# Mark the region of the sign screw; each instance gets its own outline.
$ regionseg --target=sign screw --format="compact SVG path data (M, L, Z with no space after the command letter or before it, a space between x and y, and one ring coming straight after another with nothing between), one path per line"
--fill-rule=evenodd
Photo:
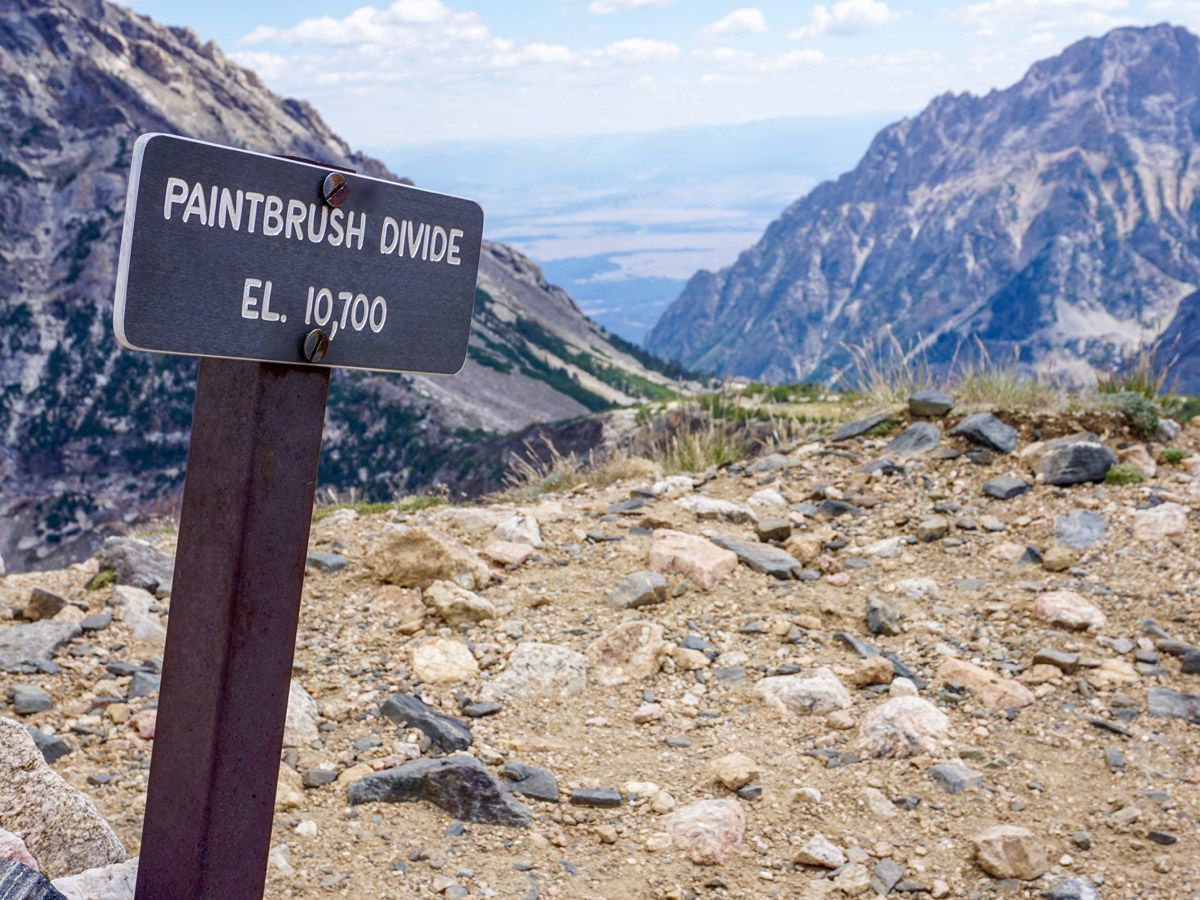
M332 172L325 177L322 188L322 194L325 201L329 206L336 208L341 207L347 198L349 191L349 186L344 176L340 173Z
M313 363L319 362L325 355L329 347L330 339L323 329L317 328L307 333L303 341L302 350L303 355L306 360Z

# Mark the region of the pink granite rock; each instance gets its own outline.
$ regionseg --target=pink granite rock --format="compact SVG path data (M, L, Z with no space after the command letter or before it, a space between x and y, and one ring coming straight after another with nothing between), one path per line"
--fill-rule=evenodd
M663 573L673 573L681 575L703 590L710 590L721 580L734 572L738 564L737 556L731 551L719 547L708 540L694 535L667 529L654 531L649 560L650 568Z
M730 799L698 801L678 808L665 819L674 843L691 862L700 865L714 865L733 861L741 849L745 826L745 815L738 801Z

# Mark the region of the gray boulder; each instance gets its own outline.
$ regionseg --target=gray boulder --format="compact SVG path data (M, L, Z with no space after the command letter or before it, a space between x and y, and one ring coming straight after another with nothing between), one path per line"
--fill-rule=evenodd
M16 861L10 860L0 860L0 900L75 900L65 896L41 874Z
M892 414L884 412L872 415L866 418L845 424L833 434L831 440L836 442L860 436L880 425L892 419Z
M892 457L907 458L923 454L931 451L937 447L941 440L942 432L940 427L930 422L918 422L911 425L887 445L885 452Z
M173 559L147 542L128 537L119 536L106 539L98 556L100 570L113 570L117 583L135 586L161 597L169 595L171 591L174 563Z
M429 738L434 748L440 753L451 753L467 749L473 743L473 736L469 727L463 722L433 709L418 698L410 695L395 694L389 697L381 706L382 714L396 724L419 730Z
M1010 475L1003 475L992 479L984 484L982 489L984 494L999 500L1007 500L1012 499L1030 490L1031 486L1028 482Z
M664 603L667 598L667 581L661 573L649 571L639 571L631 574L616 585L607 598L609 604L620 609L634 609Z
M929 418L941 417L949 413L953 409L954 403L953 398L945 392L935 389L924 389L916 392L910 396L908 403L909 413L914 416Z
M1103 482L1108 471L1117 461L1115 455L1097 440L1080 440L1054 446L1042 460L1042 474L1045 482L1052 485L1063 486L1085 483Z
M52 884L70 900L134 900L138 867L138 857L132 857L124 862L90 869L72 876L56 879Z
M798 578L804 566L787 552L777 547L759 542L742 541L714 536L711 541L718 546L735 553L741 563L758 572L780 579Z
M32 673L39 670L41 665L50 662L54 651L82 633L78 624L45 620L27 624L11 626L0 630L0 670L11 673Z
M1011 453L1016 447L1018 435L1016 430L989 413L976 413L965 418L948 433L952 436L961 436L973 444L1005 454Z
M1054 538L1058 543L1078 551L1097 545L1104 540L1106 533L1106 521L1102 515L1088 510L1077 509L1055 518L1053 529Z

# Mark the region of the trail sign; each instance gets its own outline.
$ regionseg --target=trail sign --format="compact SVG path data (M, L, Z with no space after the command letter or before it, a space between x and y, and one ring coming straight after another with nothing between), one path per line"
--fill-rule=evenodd
M164 134L146 134L137 140L132 161L114 307L114 330L119 341L130 349L286 363L315 363L336 367L443 374L456 373L465 362L482 240L483 212L475 202L317 165Z
M114 306L114 334L124 346L137 350L202 356L199 368L136 888L136 900L247 900L263 895L330 368L341 367L446 374L457 372L465 362L482 238L482 212L476 204L305 161L289 160L162 134L140 137L133 155Z

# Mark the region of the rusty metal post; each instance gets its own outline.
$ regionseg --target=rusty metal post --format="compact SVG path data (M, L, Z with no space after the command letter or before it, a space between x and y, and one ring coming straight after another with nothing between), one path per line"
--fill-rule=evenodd
M329 369L206 358L200 362L138 876L136 900L236 900L261 897L264 884L329 375Z

